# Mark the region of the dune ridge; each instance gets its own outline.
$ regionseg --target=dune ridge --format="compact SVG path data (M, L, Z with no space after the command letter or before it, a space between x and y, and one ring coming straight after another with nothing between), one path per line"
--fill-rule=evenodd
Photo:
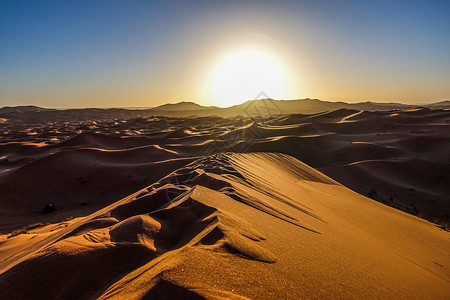
M78 122L51 122L36 124L31 128L29 124L8 124L3 127L0 148L0 215L3 221L0 227L0 232L7 233L37 223L59 222L71 216L85 216L137 190L153 183L160 178L200 157L225 152L275 152L290 155L321 171L346 186L375 200L444 225L450 223L450 164L448 131L450 120L450 110L418 108L405 110L377 111L361 111L353 109L342 109L312 114L299 114L228 118L213 117L183 118L157 117L127 119L96 119ZM58 209L55 214L43 215L39 212L47 203L54 203Z
M5 298L40 299L58 298L75 299L81 297L108 299L130 298L167 299L178 297L192 299L225 297L234 299L319 297L350 298L370 297L374 298L444 298L450 289L449 233L425 221L361 196L291 156L277 153L224 153L198 159L176 170L149 186L88 216L74 220L65 227L48 234L42 227L36 237L45 236L38 248L29 246L0 264L0 291Z

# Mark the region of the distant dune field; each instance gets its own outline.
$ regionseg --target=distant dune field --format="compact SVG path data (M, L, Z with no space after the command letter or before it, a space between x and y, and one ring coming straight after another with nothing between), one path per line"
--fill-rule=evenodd
M154 182L167 174L201 156L222 152L276 152L288 154L306 163L361 194L401 210L444 224L450 223L450 141L449 136L450 110L421 108L417 109L385 111L364 111L343 109L308 115L302 114L225 118L215 116L190 118L151 117L128 119L98 119L89 121L25 123L6 124L2 128L2 141L0 145L0 215L4 221L0 225L0 232L4 232L42 221L41 208L48 203L55 203L58 207L58 212L66 217L70 215L83 215L94 211ZM44 221L58 221L58 217L49 214Z

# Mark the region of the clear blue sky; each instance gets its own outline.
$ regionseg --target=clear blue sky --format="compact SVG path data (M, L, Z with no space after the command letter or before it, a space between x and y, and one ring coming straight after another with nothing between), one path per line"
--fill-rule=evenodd
M287 66L290 82L294 87L288 98L320 98L325 100L362 101L398 101L406 103L424 103L450 99L450 1L320 1L313 1L128 1L0 1L0 106L32 104L47 107L72 107L153 106L167 102L194 101L203 104L213 104L204 90L213 65L227 49L250 43L271 51Z

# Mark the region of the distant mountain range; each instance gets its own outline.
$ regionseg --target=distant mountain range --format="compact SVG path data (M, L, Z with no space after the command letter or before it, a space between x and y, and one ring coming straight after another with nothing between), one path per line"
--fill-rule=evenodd
M39 123L55 121L79 121L97 119L124 119L153 116L186 117L194 116L201 117L209 116L230 117L240 116L247 117L252 117L270 115L297 114L311 114L340 109L348 109L374 111L408 109L419 107L418 105L410 105L399 103L389 103L365 102L354 103L323 101L324 100L306 98L297 100L274 100L270 99L250 100L238 105L225 108L213 106L204 106L191 102L182 102L174 104L166 104L152 108L146 109L135 109L113 108L104 109L96 108L74 109L55 109L43 108L35 106L28 106L6 107L0 108L0 118L4 119L3 123ZM449 100L419 106L432 109L450 109L450 102Z
M172 103L162 105L151 109L153 110L174 111L191 111L208 109L217 108L215 109L220 108L215 106L208 107L202 106L196 103L192 102L183 102L185 101L173 104L170 104Z

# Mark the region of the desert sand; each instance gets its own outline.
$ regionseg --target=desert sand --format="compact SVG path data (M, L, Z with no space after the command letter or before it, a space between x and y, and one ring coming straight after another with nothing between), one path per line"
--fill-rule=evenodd
M450 209L449 110L420 108L377 112L343 109L323 113L224 118L211 116L186 118L154 117L100 119L88 121L28 123L4 119L0 147L0 295L2 299L146 298L150 299L199 298L273 299L286 298L398 298L445 299L450 293L450 233L437 225L412 214L436 220L443 224L448 221ZM41 214L44 205L54 203L56 212Z

